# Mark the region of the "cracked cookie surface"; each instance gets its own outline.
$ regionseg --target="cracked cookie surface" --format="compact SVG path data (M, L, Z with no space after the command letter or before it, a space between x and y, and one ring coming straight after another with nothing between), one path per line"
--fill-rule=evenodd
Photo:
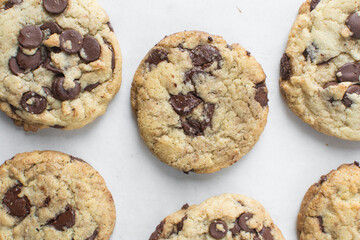
M359 78L360 74L360 39L360 0L308 0L301 7L297 18L290 33L286 50L281 60L281 75L280 84L281 90L291 110L305 122L322 133L344 139L358 141L360 140L360 82Z
M88 164L82 160L59 152L48 151L36 152L18 154L0 166L0 240L23 240L27 239L38 240L51 240L55 239L70 240L108 240L112 233L116 219L114 202L111 194L107 188L103 178Z
M167 239L176 240L206 240L210 239L243 240L285 240L279 228L274 223L268 213L260 203L252 199L242 195L236 194L224 194L219 196L213 197L198 205L191 205L185 204L182 209L164 219L157 227L148 240L163 240Z
M265 83L266 77L261 67L252 55L237 44L228 45L221 37L198 31L185 31L166 37L155 46L147 55L141 63L135 74L131 91L131 103L137 118L140 134L149 148L160 160L173 167L186 172L193 171L197 173L211 173L231 165L237 161L255 145L266 124L268 111L267 89Z
M43 128L51 127L69 130L83 127L105 112L110 101L119 90L121 82L121 55L118 43L107 15L95 0L84 1L80 0L10 0L8 1L0 1L0 49L1 53L0 66L0 109L13 119L16 125L23 126L26 131L36 131Z
M359 203L360 175L360 170L359 165L356 161L354 164L346 164L341 166L336 170L331 171L329 174L322 176L319 182L311 186L304 197L298 217L297 226L300 240L307 240L322 239L326 240L359 239L360 237L358 224L360 220L359 211L360 207Z

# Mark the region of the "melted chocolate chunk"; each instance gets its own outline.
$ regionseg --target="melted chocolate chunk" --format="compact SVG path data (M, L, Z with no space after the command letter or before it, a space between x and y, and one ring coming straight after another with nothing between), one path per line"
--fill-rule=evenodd
M176 227L177 225L177 233L181 231L182 231L184 223L184 222L187 218L187 216L184 216L179 223L177 223Z
M263 238L265 240L274 240L274 239L271 233L271 228L267 227L264 227L260 232L260 234Z
M346 25L348 26L350 30L353 34L352 33L352 38L359 39L360 39L360 17L357 12L355 12L351 14L346 21Z
M199 69L192 69L190 70L186 72L185 71L184 78L184 82L185 84L190 83L192 83L195 87L195 78L200 75L205 75L209 74L204 71Z
M284 53L282 58L281 60L281 64L280 73L282 80L289 80L292 74L292 68L290 63L290 59L286 53Z
M28 49L32 49L37 48L41 44L43 37L43 36L42 32L40 28L36 26L33 26L29 25L31 26L26 26L22 29L20 31L18 38L18 40L21 46Z
M315 43L310 44L312 45L306 46L308 47L304 50L303 55L304 56L306 60L309 60L310 59L312 63L315 60L316 56L317 55L319 50ZM321 62L320 64L322 64Z
M151 235L149 239L150 240L158 240L160 237L164 227L165 221L162 221L156 228L156 229Z
M9 67L11 71L14 75L19 75L24 73L24 70L20 68L15 57L12 57L9 61Z
M57 216L57 217L49 221L46 225L48 225L53 226L56 230L61 231L65 231L66 228L70 228L74 226L75 224L75 210L69 205L67 205L65 211Z
M2 201L3 204L7 209L10 215L11 215L18 218L23 219L30 214L30 210L31 206L29 199L25 196L21 197L17 196L21 193L22 186L23 185L19 184L10 189L6 192Z
M99 59L99 58L101 54L101 47L99 43L94 37L90 36L86 36L83 41L82 49L80 50L79 54L82 60L86 62L87 63L92 62Z
M39 48L34 55L26 55L20 50L22 49L18 49L17 55L16 58L18 64L21 69L26 70L34 70L40 66L41 62L41 52Z
M255 233L254 229L249 228L247 225L247 221L251 219L253 216L253 214L249 213L244 213L238 218L238 222L237 220L239 226L241 230L252 233Z
M82 47L83 43L83 38L79 32L73 29L68 29L70 30L66 30L60 34L60 47L63 51L67 53L72 54L79 52Z
M310 7L310 11L313 11L321 0L311 0Z
M262 107L266 107L268 104L269 99L268 98L267 89L265 83L266 82L262 82L262 83L256 85L256 89L255 100L260 103L260 104Z
M42 96L34 92L30 91L25 93L24 93L21 99L20 104L27 112L34 114L40 114L45 111L47 103L46 99Z
M219 51L216 47L209 45L200 45L191 51L190 55L192 62L195 66L199 66L205 68L209 67L215 61L219 63L222 59L221 55Z
M91 84L84 88L84 91L89 91L90 92L94 89L100 85L100 83L94 83L96 84Z
M85 239L86 240L95 240L98 234L98 230L96 229L91 236Z
M164 50L160 49L155 49L153 50L152 50L148 56L148 57L145 61L145 63L148 63L151 67L151 65L156 66L161 62L164 61L168 61L167 55L169 54Z
M64 86L63 86L65 78L63 77L58 77L54 79L52 86L52 91L57 99L62 101L71 100L75 99L79 94L81 90L80 84L78 81L74 81L75 85L75 87L70 89L64 89Z
M50 35L54 34L55 33L60 34L64 31L63 30L57 23L53 22L49 22L45 23L39 28L44 31L48 30L50 31Z
M171 96L169 101L175 112L181 116L184 116L188 114L196 107L203 102L202 101L199 97L197 97L195 93L191 92L185 95L181 94L177 95L173 95Z
M43 62L43 67L45 67L45 69L46 69L53 72L57 74L62 74L62 71L61 70L56 68L51 65L51 58L49 54L45 59L44 64Z
M216 239L221 239L225 237L228 230L227 224L224 221L220 220L216 220L211 223L209 228L209 232L212 237Z
M181 210L185 210L189 208L189 203L188 205L187 203L183 205L181 209Z
M331 86L335 86L338 85L338 82L333 81L326 83L323 87L323 89L325 89Z
M13 7L15 5L21 4L23 1L24 0L8 0L10 1L6 2L4 9L6 10Z
M318 219L320 228L323 233L325 233L325 229L323 223L323 218L320 216L318 216L317 219Z
M359 82L360 72L360 65L355 63L348 63L339 68L339 69L336 74L336 75L338 82Z
M352 105L352 101L349 99L348 95L353 94L355 94L360 95L360 85L351 85L347 90L344 95L343 98L342 103L343 101L343 103L346 107L350 107Z
M200 136L204 135L204 133L202 123L197 120L195 120L190 118L181 121L182 127L184 131L185 134L189 136Z
M67 8L68 4L68 0L43 0L43 6L48 13L55 14L59 14L61 13Z
M358 168L360 166L359 162L355 161L354 162L354 166L355 164Z
M114 32L113 26L112 25L110 21L106 23L108 26L111 32Z

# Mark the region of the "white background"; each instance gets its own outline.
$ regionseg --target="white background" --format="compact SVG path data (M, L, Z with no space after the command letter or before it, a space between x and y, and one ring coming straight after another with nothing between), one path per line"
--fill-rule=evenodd
M79 130L65 131L54 129L42 130L37 133L25 133L21 128L15 127L10 119L0 112L0 164L17 153L36 150L58 150L84 159L101 173L113 195L117 210L117 223L111 240L147 240L157 225L163 218L177 210L185 203L197 204L212 196L224 193L240 193L256 199L263 204L282 231L286 239L296 239L296 219L300 204L307 189L324 174L344 163L349 163L359 159L359 144L330 137L317 132L302 122L289 110L281 97L278 85L280 59L285 48L288 34L303 0L131 0L127 1L109 0L99 0L101 5L107 10L121 46L123 57L123 78L121 90L109 107L108 112L93 123ZM140 138L130 104L130 88L133 75L138 65L147 52L164 36L184 30L200 30L223 36L229 43L238 42L255 56L266 72L269 91L270 109L267 126L259 141L251 152L234 165L217 173L207 175L185 174L162 163L151 154Z

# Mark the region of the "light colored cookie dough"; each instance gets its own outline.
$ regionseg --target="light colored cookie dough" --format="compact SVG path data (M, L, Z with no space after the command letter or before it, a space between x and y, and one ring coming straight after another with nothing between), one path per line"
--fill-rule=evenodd
M163 38L144 58L135 74L131 91L131 103L137 118L140 134L149 148L160 160L173 167L185 172L210 173L232 165L248 152L255 145L266 124L268 111L267 89L265 83L266 77L261 67L254 57L238 44L228 45L225 40L221 37L198 31L185 31Z
M154 233L151 235L149 240L208 240L212 239L241 240L283 240L285 239L280 231L262 205L258 202L242 195L234 194L224 194L219 196L213 197L198 205L184 205L182 209L175 213L165 218L157 227Z
M24 240L28 239L35 240L108 240L112 233L115 223L116 216L114 203L111 194L107 188L103 179L96 170L82 160L59 152L47 151L35 151L35 152L19 154L0 166L0 240Z
M107 15L95 0L10 0L0 2L0 50L1 54L0 63L0 109L13 119L17 125L23 126L26 131L36 131L43 128L51 127L69 130L83 127L105 112L110 101L119 90L121 82L121 55L118 43Z

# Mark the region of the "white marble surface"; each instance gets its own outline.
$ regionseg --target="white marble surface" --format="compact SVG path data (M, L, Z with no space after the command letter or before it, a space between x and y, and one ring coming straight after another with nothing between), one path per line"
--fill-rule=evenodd
M287 37L302 0L151 0L133 0L129 1L107 0L98 0L108 12L121 46L123 55L123 82L119 93L110 105L107 114L85 128L68 132L54 129L42 130L37 133L26 133L14 125L4 114L0 113L0 163L20 152L46 149L62 151L85 159L103 175L115 199L117 211L117 225L111 240L143 240L148 238L162 218L179 209L184 203L197 204L214 195L225 193L239 193L255 198L265 206L288 240L296 239L296 218L302 198L309 186L318 180L320 176L343 163L348 163L359 159L359 143L340 140L317 132L299 120L287 107L281 97L278 85L279 71L279 62L286 45ZM233 166L216 173L208 175L184 174L158 161L148 150L140 138L130 104L130 88L134 72L141 60L151 47L166 35L183 30L201 30L223 36L229 43L238 42L254 55L262 65L267 75L267 83L270 93L270 112L267 125L260 140L250 153Z

